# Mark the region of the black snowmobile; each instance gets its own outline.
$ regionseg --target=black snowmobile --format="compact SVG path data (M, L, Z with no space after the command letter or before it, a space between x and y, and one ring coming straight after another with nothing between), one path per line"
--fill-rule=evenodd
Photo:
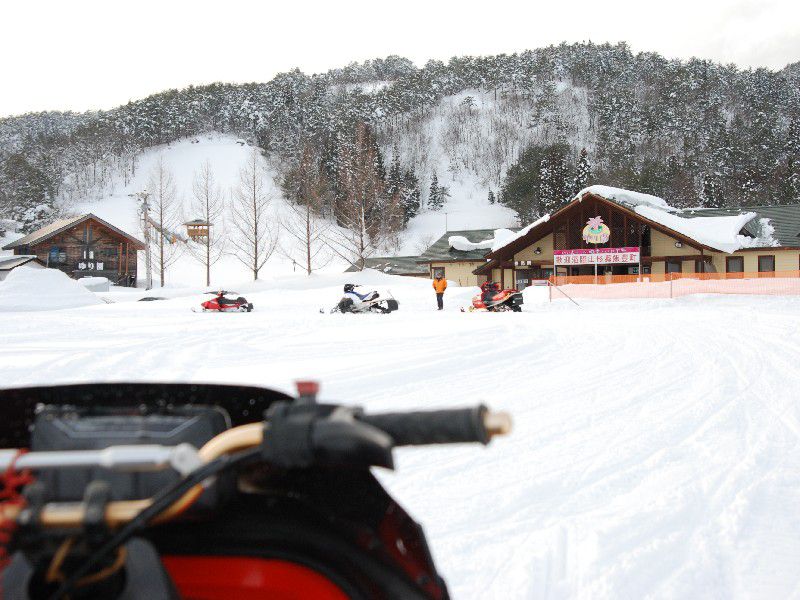
M331 313L339 312L344 313L367 313L369 312L387 314L399 309L399 303L389 293L388 297L382 297L376 290L371 290L364 293L359 292L354 288L361 287L354 284L344 284L344 295L337 305L331 309Z
M483 408L369 415L356 408L316 402L317 382L301 382L297 399L269 389L220 385L130 383L74 385L0 390L4 415L0 429L0 463L0 596L17 600L102 598L112 600L266 598L331 600L402 599L448 599L447 587L435 567L421 528L382 487L369 470L374 466L393 468L392 449L398 446L488 441L511 428L508 417Z

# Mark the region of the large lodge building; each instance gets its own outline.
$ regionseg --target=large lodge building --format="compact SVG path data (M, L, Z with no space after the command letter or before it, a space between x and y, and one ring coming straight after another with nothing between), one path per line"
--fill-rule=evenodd
M429 267L431 276L439 272L462 285L478 285L489 278L507 287L523 288L533 280L570 276L587 283L612 281L611 276L628 276L633 280L662 280L671 273L718 273L730 278L752 273L761 277L773 275L777 272L800 272L800 206L792 205L713 209L674 209L659 197L605 186L592 186L582 191L564 207L514 233L506 230L508 237L486 249L459 249L449 243L456 235L471 242L490 241L491 230L448 232L419 258ZM614 282L628 278L613 277Z

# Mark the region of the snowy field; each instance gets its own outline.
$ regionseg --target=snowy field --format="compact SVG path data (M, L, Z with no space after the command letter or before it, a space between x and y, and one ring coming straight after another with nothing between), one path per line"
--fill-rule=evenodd
M198 290L169 290L169 301L136 303L143 289L100 294L115 303L55 311L0 313L0 380L3 386L115 380L219 382L261 385L291 390L294 379L312 377L322 381L324 398L362 405L372 411L470 405L481 401L514 414L514 434L483 449L475 445L397 450L397 473L383 472L378 476L427 531L434 556L455 598L787 598L800 596L800 371L800 298L695 296L673 300L581 302L527 303L522 314L460 313L475 289L451 288L445 296L446 311L437 313L429 281L367 274L288 277L236 288L256 305L251 314L194 314L189 309L204 299ZM346 278L393 291L401 310L391 315L320 315L337 301Z

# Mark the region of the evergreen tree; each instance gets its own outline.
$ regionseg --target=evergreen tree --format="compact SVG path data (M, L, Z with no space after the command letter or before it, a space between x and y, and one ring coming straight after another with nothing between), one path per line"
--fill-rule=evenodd
M401 173L401 168L397 146L395 146L393 150L393 155L387 181L387 186L386 190L389 197L397 197L401 192L403 181Z
M722 188L717 184L712 176L706 174L703 179L703 186L701 194L701 206L709 208L716 208L723 207L724 204Z
M587 186L589 181L591 178L591 165L589 161L587 149L584 147L581 151L576 169L576 173L572 187L572 195L576 194Z
M429 191L428 200L428 205L429 209L436 211L440 210L444 204L444 200L441 196L442 188L439 186L437 174L434 172L432 175Z
M780 181L778 188L778 195L777 202L783 204L789 204L800 203L800 123L796 120L792 120L789 126L783 151L784 155L783 164L778 175Z
M557 144L548 148L540 162L539 173L538 206L538 211L540 215L554 212L571 196L568 181L568 172L566 158L567 147L562 144Z
M404 224L407 224L410 219L417 215L420 208L421 194L418 181L413 168L413 167L405 171L402 182L402 190L401 201L404 212Z

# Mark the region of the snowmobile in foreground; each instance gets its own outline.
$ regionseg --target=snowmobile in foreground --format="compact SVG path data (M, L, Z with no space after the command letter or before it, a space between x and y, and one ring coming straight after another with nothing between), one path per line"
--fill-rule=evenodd
M278 598L282 600L407 599L447 599L446 584L437 572L420 526L397 504L369 471L374 466L393 468L392 449L398 446L471 442L488 443L493 436L510 431L509 416L477 408L369 415L357 408L316 402L317 382L299 382L297 398L267 389L224 385L170 384L89 384L0 390L4 416L0 427L0 461L0 597L21 600L102 598L112 600L186 599L195 600Z
M473 297L471 306L467 309L471 312L476 311L505 312L503 311L521 312L521 306L523 303L523 297L522 292L514 288L500 289L500 285L496 283L488 281L481 285L481 293Z
M244 297L240 296L234 299L225 297L228 294L235 294L236 292L222 290L217 291L205 292L216 296L212 299L201 303L201 312L213 311L220 312L251 312L253 309L253 304L248 302ZM193 308L193 312L198 312Z
M354 288L361 287L353 284L344 284L344 295L336 306L329 311L333 313L339 312L344 313L365 313L369 312L387 314L399 309L399 305L389 292L388 297L382 297L376 290L371 290L364 293L359 292Z

